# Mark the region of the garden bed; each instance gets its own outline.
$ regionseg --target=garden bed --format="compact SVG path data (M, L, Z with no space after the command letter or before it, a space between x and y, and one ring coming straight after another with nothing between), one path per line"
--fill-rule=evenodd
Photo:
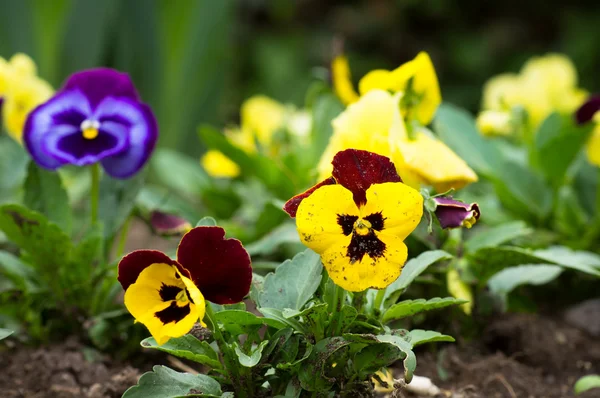
M600 372L600 342L579 329L570 326L561 319L521 314L513 314L499 317L488 325L481 341L473 341L459 345L447 344L438 352L422 352L418 354L417 375L430 377L446 397L466 398L483 397L487 398L500 397L572 397L574 382L583 375ZM86 352L75 340L38 349L14 347L0 353L0 362L5 370L0 375L0 390L5 398L25 397L30 398L56 397L63 398L107 398L120 397L125 390L136 383L142 373L151 370L150 361L136 367L124 363L111 361L108 357L98 357L92 362L86 359ZM591 390L577 397L588 398L597 396L598 392Z

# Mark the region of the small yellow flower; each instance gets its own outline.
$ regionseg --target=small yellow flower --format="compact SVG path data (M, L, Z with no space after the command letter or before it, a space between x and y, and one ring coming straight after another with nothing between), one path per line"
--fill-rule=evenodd
M426 52L420 52L415 58L392 71L382 70L372 70L359 81L359 90L361 97L373 90L382 90L394 93L401 93L403 99L400 103L403 115L408 122L416 120L423 125L429 125L441 101L441 94L435 69L429 56ZM332 65L335 92L346 105L358 101L359 97L355 93L350 80L350 73L347 61L344 57L337 57Z
M331 161L337 152L351 148L365 150L391 158L403 180L410 186L418 187L422 184L434 186L438 192L444 192L450 188L459 189L472 182L477 181L477 177L473 170L447 146L436 138L426 128L418 128L413 131L413 137L409 137L398 106L401 97L382 90L371 90L350 106L332 122L334 132L318 166L320 180L331 175L332 168Z
M135 282L128 287L125 293L125 306L137 321L144 324L160 346L173 337L180 337L188 333L195 323L204 317L205 307L204 298L194 283L188 278L180 273L176 266L170 264L156 263L149 266L142 271Z
M20 81L16 81L11 84L9 89L6 93L2 111L4 119L5 126L9 134L20 143L21 141L23 129L28 115L33 109L50 98L53 93L51 86L44 81L36 77L26 77Z
M512 131L511 118L511 113L508 111L486 110L488 111L482 111L478 116L476 122L478 128L481 133L486 136L506 136L511 135Z
M404 183L393 183L372 184L366 191L366 203L358 205L354 201L352 192L341 185L332 185L322 186L302 201L296 214L297 228L302 242L311 249L320 254L324 265L334 283L349 291L361 291L371 288L382 289L397 279L407 258L407 248L403 241L417 226L422 216L423 199L419 192Z
M250 98L243 103L241 109L241 130L254 135L259 143L264 147L269 148L272 142L273 135L284 126L284 122L286 118L286 107L278 102L272 99L262 95L258 95Z
M201 163L203 167L210 176L221 178L234 178L240 175L240 169L238 165L218 150L209 150L201 159Z

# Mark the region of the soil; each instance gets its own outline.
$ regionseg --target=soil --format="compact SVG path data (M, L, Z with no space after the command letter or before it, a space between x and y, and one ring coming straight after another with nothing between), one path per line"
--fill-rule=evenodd
M587 374L600 373L600 340L558 318L519 314L510 314L496 319L488 325L481 341L452 344L436 345L437 352L430 351L434 345L422 346L425 350L417 353L418 360L417 375L429 377L442 390L438 397L453 398L561 398L574 397L573 386L577 379ZM136 383L142 373L151 370L151 366L159 358L149 357L150 361L136 367L127 364L111 362L108 357L97 356L92 362L84 355L83 347L75 341L68 341L63 343L36 349L24 347L10 347L0 352L0 398L107 398L120 397L125 390ZM600 398L600 390L592 390L577 396L581 398ZM179 371L186 370L185 365L180 362L165 363ZM414 397L410 393L403 391L393 395L400 397ZM401 370L395 369L395 376L400 378Z

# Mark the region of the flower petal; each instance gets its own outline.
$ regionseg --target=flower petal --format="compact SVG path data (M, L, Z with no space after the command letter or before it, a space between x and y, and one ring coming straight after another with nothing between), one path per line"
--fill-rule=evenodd
M333 170L332 174L337 182L353 193L354 200L357 205L361 205L365 203L366 199L366 190L373 184L378 184L388 182L400 182L402 181L396 170L394 165L389 158L367 151L353 149L349 149L337 153L332 162L333 166Z
M600 109L600 95L596 95L591 97L578 109L576 113L576 117L577 123L582 124L589 122Z
M119 263L118 268L118 280L121 284L124 290L127 290L130 285L136 282L141 272L148 267L153 264L161 263L173 265L178 265L176 261L171 259L165 254L159 251L151 250L137 250L123 257ZM189 273L178 266L179 271L185 276L189 277Z
M119 123L114 120L122 120L121 125L125 120L128 124L127 128L128 134L129 146L124 152L102 159L101 163L108 174L115 178L128 178L141 169L147 161L155 146L158 136L158 126L155 118L151 110L147 105L127 99L117 99L108 97L100 104L94 113L97 118L102 122L108 119L112 122Z
M181 217L155 210L151 212L150 223L154 231L159 234L168 236L179 235L191 230L192 226L187 220Z
M366 218L372 214L381 213L384 222L381 234L397 236L402 239L406 238L416 227L419 223L421 219L423 211L423 198L418 191L402 183L385 183L371 186L367 191L367 204L360 209L361 217Z
M240 302L248 294L252 278L252 270L250 258L240 241L236 239L224 239L225 233L224 229L219 227L196 227L191 230L182 238L177 251L178 262L189 271L192 279L207 300L219 304L230 304Z
M391 235L375 232L376 236L383 244L385 248L382 254L372 255L368 252L358 261L352 262L348 254L349 239L331 246L322 256L323 263L334 283L346 290L356 292L365 290L369 288L381 289L386 287L397 279L407 258L407 249L401 238Z
M61 91L77 89L83 92L89 100L93 109L100 104L104 98L109 96L116 97L128 98L134 101L139 101L139 96L128 74L119 72L113 69L107 68L96 68L75 73L69 77Z
M476 223L480 216L480 210L477 203L468 204L451 198L452 197L434 197L433 199L436 204L435 214L439 221L442 228L458 228L463 226L469 228Z
M204 169L210 176L218 178L234 178L240 175L241 171L239 166L233 161L218 150L209 150L202 156L201 161L202 166Z
M282 209L292 217L296 217L296 214L299 206L302 201L309 196L316 190L321 187L327 185L331 185L337 183L333 177L329 177L314 186L301 194L295 196L288 200Z
M586 151L587 157L590 163L600 168L600 125L597 125L594 129L587 143L586 147Z
M359 98L359 96L354 89L351 78L351 73L348 61L345 56L337 56L332 63L332 77L334 90L340 100L346 105L356 102Z
M302 242L317 253L322 254L332 246L341 242L350 243L349 235L352 230L352 226L359 214L358 209L352 198L352 193L341 185L327 185L319 188L302 202L297 210L296 219L297 228ZM350 221L347 226L345 220Z
M56 158L54 153L49 152L45 147L46 139L54 133L55 129L64 129L65 124L63 119L66 114L90 115L91 111L89 103L81 91L71 90L58 94L43 104L34 109L29 115L24 128L23 139L26 147L35 161L41 166L50 169L56 169L65 163L66 161Z

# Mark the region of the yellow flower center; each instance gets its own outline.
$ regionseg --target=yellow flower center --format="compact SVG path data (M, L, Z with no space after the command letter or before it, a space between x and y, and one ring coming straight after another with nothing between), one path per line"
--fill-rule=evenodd
M96 138L99 134L100 123L98 121L94 120L89 120L86 119L81 123L81 127L82 135L85 139L90 140L92 140Z
M181 286L182 290L177 294L175 300L179 302L184 304L190 301L187 292L185 288L185 286ZM180 284L183 285L183 284L184 283Z
M462 225L468 229L469 229L477 222L477 218L475 216L475 212L471 212L471 216L463 220Z
M368 220L359 218L354 224L353 228L355 233L362 236L368 235L372 228L372 225Z

